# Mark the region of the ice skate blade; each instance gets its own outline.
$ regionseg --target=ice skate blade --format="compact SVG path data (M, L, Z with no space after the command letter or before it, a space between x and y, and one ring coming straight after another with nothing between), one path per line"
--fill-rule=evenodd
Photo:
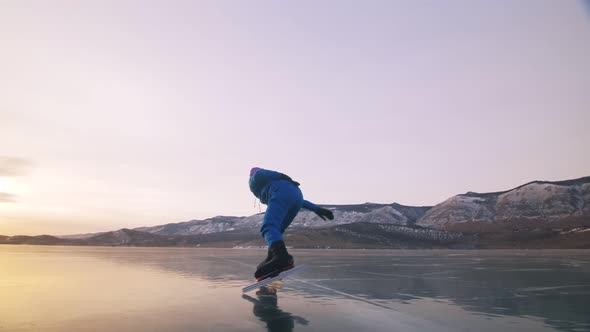
M289 276L290 275L300 271L304 268L305 268L305 265L299 265L287 270L282 272L277 275L277 276L264 279L255 283L245 287L241 290L245 293L250 291L264 286L273 282L277 280L281 280Z

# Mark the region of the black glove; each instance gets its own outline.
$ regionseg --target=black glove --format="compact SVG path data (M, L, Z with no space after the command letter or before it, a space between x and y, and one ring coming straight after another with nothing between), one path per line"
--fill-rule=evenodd
M320 208L315 212L321 219L325 220L327 219L332 220L334 219L334 215L333 215L332 211L329 210L324 208Z

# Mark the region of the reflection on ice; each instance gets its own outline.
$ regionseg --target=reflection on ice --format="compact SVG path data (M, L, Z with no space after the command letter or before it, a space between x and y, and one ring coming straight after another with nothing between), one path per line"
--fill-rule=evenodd
M308 265L305 271L285 281L277 293L261 291L254 296L243 296L244 301L235 301L241 294L241 288L251 283L254 267L266 253L262 250L147 248L77 248L0 246L0 263L3 268L0 283L6 303L13 305L35 303L54 307L42 316L31 315L20 320L0 321L0 326L9 330L15 326L24 331L40 330L42 319L56 316L57 307L51 303L65 303L70 311L62 320L67 321L69 315L82 317L111 310L133 318L149 314L151 319L139 318L128 330L147 330L145 324L167 330L220 330L221 325L230 330L258 331L262 322L269 331L316 330L328 331L355 330L390 331L394 329L412 331L478 330L483 331L551 330L572 331L590 330L590 255L585 251L410 251L375 251L293 250L296 262ZM122 323L122 317L113 314L100 321L106 325L127 326ZM53 330L77 331L80 326L72 323ZM76 286L76 293L68 295L64 290ZM25 327L28 318L37 329ZM177 325L170 323L173 316Z
M256 299L246 294L242 294L242 298L254 304L253 310L253 314L266 324L267 330L271 332L288 332L293 331L296 323L303 325L308 325L309 322L304 318L290 314L292 313L281 310L278 306L278 299L277 288L272 286L259 288L261 289L256 292Z
M560 330L569 331L589 322L590 312L590 269L585 252L541 251L537 257L531 252L490 251L484 252L475 251L454 253L440 251L300 251L294 250L296 260L309 266L308 270L289 281L281 291L302 294L307 298L318 300L325 304L344 299L360 301L389 310L405 310L408 306L424 306L424 300L437 301L441 299L474 313L496 316L528 316L545 318L546 323ZM234 288L250 283L253 268L264 252L255 250L213 250L209 251L179 250L174 260L169 260L169 254L164 254L160 259L157 255L150 257L151 265L181 275L204 278L220 287ZM108 258L131 263L143 264L138 257L124 256Z

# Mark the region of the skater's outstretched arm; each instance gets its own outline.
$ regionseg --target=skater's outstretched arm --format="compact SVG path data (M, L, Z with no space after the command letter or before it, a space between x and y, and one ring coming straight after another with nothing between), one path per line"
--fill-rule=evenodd
M326 219L333 220L334 218L332 211L328 210L329 209L322 208L311 202L306 200L303 201L303 205L302 207L308 210L312 211L318 215L321 219L326 220Z
M315 212L319 209L320 209L320 207L309 201L305 200L303 200L303 206L301 206L305 209Z

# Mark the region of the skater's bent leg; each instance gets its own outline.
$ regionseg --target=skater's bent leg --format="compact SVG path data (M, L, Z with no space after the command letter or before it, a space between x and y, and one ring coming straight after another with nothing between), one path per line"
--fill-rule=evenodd
M266 227L263 225L261 232L266 242L269 247L274 243L279 241L283 241L282 235L279 229L273 226Z
M290 225L302 207L303 202L303 198L300 190L293 185L289 193L289 201L288 199L289 204L288 211L281 225L281 234L285 232L285 231Z
M287 229L298 213L300 209L298 208L292 208L287 214L281 226L280 232L281 234L285 232L286 228Z
M281 230L282 223L286 216L288 212L288 205L281 201L277 199L271 199L266 210L260 232L265 239L269 247L274 243L279 241L283 241Z

